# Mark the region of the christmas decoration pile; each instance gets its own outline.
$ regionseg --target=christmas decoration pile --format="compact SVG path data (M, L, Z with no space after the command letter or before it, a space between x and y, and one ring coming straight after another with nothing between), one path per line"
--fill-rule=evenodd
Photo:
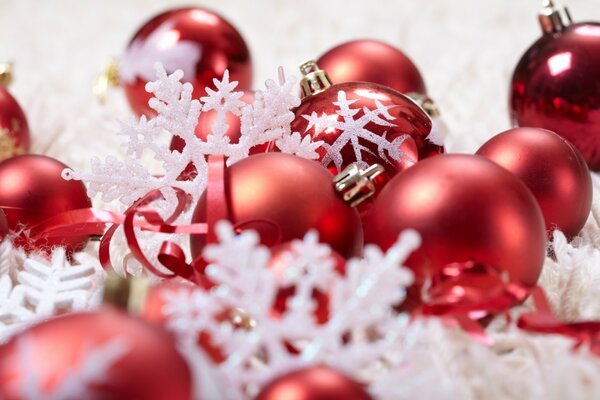
M52 398L353 399L450 398L477 397L454 367L468 365L484 376L489 361L522 357L539 361L540 374L551 377L563 372L552 359L572 360L584 353L590 366L600 362L600 324L581 312L579 321L564 321L552 289L571 290L585 259L574 260L573 249L588 253L587 261L600 260L598 249L578 244L592 207L593 150L579 140L569 143L571 113L564 114L557 133L538 127L520 127L495 135L474 154L446 154L436 112L418 70L406 56L386 44L367 40L350 42L332 49L318 60L302 63L300 83L280 70L278 81L268 80L263 90L250 91L251 64L248 49L236 29L218 15L197 7L161 13L138 31L120 60L118 77L139 120L120 124L127 157L92 158L90 171L78 171L46 156L9 154L0 166L0 341L0 399ZM569 34L566 17L550 1L540 18L549 40L571 42L568 35L594 36L594 24L583 24ZM521 115L528 115L548 92L524 87L539 78L523 76L518 65L513 87L524 100L512 100ZM587 128L594 124L595 105L584 108L574 99L563 100L582 113ZM578 60L573 54L561 72L554 54L547 63L554 78L564 73ZM374 69L400 69L400 77L379 81L370 75ZM570 283L556 279L558 265L571 265ZM539 354L535 346L554 341L557 354ZM547 390L517 388L509 396L527 393L536 399ZM93 208L90 198L99 195L112 209ZM149 169L142 160L150 152L162 170ZM600 393L600 386L592 379L584 383L591 393ZM15 150L18 130L4 132ZM599 288L588 282L590 308ZM97 252L97 258L81 251L87 246ZM490 383L489 393L503 395ZM506 369L504 380L516 373Z

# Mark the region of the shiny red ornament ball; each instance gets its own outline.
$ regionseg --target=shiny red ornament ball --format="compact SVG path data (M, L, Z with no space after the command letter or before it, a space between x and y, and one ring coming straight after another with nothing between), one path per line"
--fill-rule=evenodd
M0 348L0 398L7 400L17 400L28 398L28 394L36 393L37 398L85 399L163 399L190 400L192 396L192 376L187 364L179 353L171 336L160 328L130 316L118 310L106 308L100 311L71 314L51 319L19 333Z
M600 172L600 72L600 22L571 24L559 33L545 34L528 49L519 61L512 78L510 101L511 117L514 124L523 127L535 127L548 129L567 139L579 149L592 170Z
M525 185L518 177L483 157L471 155L444 155L422 161L392 179L382 191L373 206L365 227L365 241L387 249L397 240L399 233L406 229L416 229L422 237L422 246L411 254L406 264L415 274L413 293L429 278L435 276L446 264L472 261L488 265L508 273L509 280L527 285L534 285L539 277L545 257L546 239L543 217L535 199Z
M316 366L295 371L281 376L268 383L261 391L254 400L371 400L373 399L361 385L337 371L328 367L322 366Z
M248 157L227 168L225 172L225 196L229 211L228 219L235 225L242 229L252 229L259 233L262 244L273 245L286 242L303 237L306 232L312 229L317 230L321 242L328 244L341 255L347 258L360 255L362 251L363 238L360 220L357 212L338 197L334 189L331 174L317 163L293 155L281 153L267 153ZM199 200L192 219L193 223L206 222L206 192ZM190 242L192 255L194 259L200 256L206 242L205 236L192 235Z
M364 82L351 82L333 85L322 91L305 97L294 111L295 117L291 124L292 131L300 132L303 137L310 135L313 141L323 140L325 144L316 150L319 155L318 160L334 174L336 174L358 160L357 153L361 156L364 165L381 164L389 176L393 176L397 173L413 165L418 161L444 152L443 144L429 137L432 127L431 120L422 109L411 100L397 91L377 84ZM396 160L386 151L381 152L379 147L374 141L354 135L344 139L343 130L329 127L319 133L315 126L311 126L306 117L311 115L324 116L331 121L344 121L337 113L338 108L336 104L340 92L344 92L347 99L353 102L350 107L358 112L353 117L356 121L364 115L363 109L376 110L376 101L385 106L392 106L387 110L392 117L390 127L369 121L364 125L364 129L374 135L392 142L406 135L406 139L391 150L399 155ZM336 155L341 156L342 161L340 167L336 166L333 160ZM337 144L343 145L340 150L336 149ZM357 144L353 145L355 139Z
M29 129L26 117L22 109L13 97L4 87L0 86L0 161L18 155L28 152L30 147L30 136Z
M398 49L381 41L369 39L362 39L343 43L329 50L318 59L317 63L321 69L326 70L333 83L356 82L370 82L389 87L401 93L415 93L426 94L426 89L424 81L419 71L412 61L402 52Z
M592 198L592 183L589 170L581 153L567 140L548 130L536 128L516 128L496 135L482 146L476 153L493 161L521 178L536 198L544 216L546 228L550 237L554 228L563 231L567 237L574 237L583 228L591 210Z
M277 246L271 249L271 258L269 262L269 269L271 269L281 284L276 298L276 302L272 308L276 316L281 316L287 309L287 303L291 296L295 294L296 288L293 286L284 286L283 281L286 270L289 266L292 259L298 256L298 250L294 247L292 243L286 243ZM329 319L329 293L317 289L313 289L312 298L316 304L316 308L314 314L316 319L319 324L325 324ZM345 274L346 260L340 255L333 250L329 255L333 264L334 270L342 276Z
M36 241L29 239L25 230L48 219L66 211L91 207L91 201L87 195L85 185L80 181L67 181L62 178L62 171L68 166L52 158L41 155L21 155L0 162L0 208L4 209L10 230L18 234L14 239L15 245L24 247L27 251L40 250L47 250L54 246L65 246L68 252L81 250L88 243L89 236L71 236L63 238L41 238Z
M149 108L148 102L152 95L145 91L145 84L156 79L154 63L161 62L168 74L180 69L184 72L183 81L192 83L194 87L193 97L198 98L205 95L205 87L212 85L214 78L221 79L225 70L229 71L231 81L239 81L238 90L247 90L251 88L252 78L252 68L250 52L243 38L234 26L218 14L200 7L189 7L163 12L144 24L133 37L121 58L119 65L119 79L133 111L138 115L155 116L155 111Z

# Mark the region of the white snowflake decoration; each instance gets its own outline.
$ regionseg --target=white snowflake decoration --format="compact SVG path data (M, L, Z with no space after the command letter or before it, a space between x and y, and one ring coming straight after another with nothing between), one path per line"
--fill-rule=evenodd
M384 106L380 101L375 100L376 109L372 110L366 107L356 108L350 107L358 100L348 100L345 91L339 90L337 100L333 104L338 108L336 112L339 118L333 118L325 113L319 115L315 112L303 116L308 122L306 131L313 128L317 134L329 129L339 130L340 134L332 144L321 144L328 150L322 161L323 165L327 167L333 162L337 169L341 170L343 159L340 151L349 144L353 147L355 160L361 168L369 166L363 161L362 152L373 153L361 143L362 140L376 144L378 149L378 155L382 160L391 163L390 158L395 161L411 158L400 149L401 144L411 136L404 134L390 141L386 138L386 134L378 135L365 128L369 123L384 127L392 127L396 125L391 121L395 118L387 111L395 105ZM362 111L363 115L356 117Z

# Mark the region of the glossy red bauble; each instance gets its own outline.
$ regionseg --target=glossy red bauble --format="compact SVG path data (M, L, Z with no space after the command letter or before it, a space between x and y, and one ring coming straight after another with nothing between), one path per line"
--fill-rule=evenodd
M378 40L367 39L351 41L341 44L329 50L316 61L319 67L327 72L333 84L348 82L370 82L389 87L403 93L415 93L426 94L426 89L424 81L418 69L408 57L398 49Z
M382 165L390 177L411 166L421 159L442 153L444 149L441 143L434 143L429 136L432 127L430 119L420 107L401 93L387 87L372 83L360 82L335 84L323 91L305 97L298 108L294 111L296 116L291 125L292 131L300 132L302 136L310 135L313 141L323 140L326 145L317 149L319 159L332 173L336 174L351 164L357 162L357 152L361 155L362 161L368 165L377 164ZM338 95L342 90L345 94L346 98L353 103L350 107L358 112L353 117L355 121L364 115L363 108L373 110L377 109L376 102L380 102L384 106L390 106L388 112L392 118L388 121L392 124L388 126L368 121L363 128L369 132L390 142L408 135L393 151L401 156L395 159L386 151L382 151L376 143L363 137L343 137L341 129L331 128L318 132L305 117L310 115L325 116L331 121L344 121L337 113L338 107L334 103L338 102ZM339 153L342 159L341 167L336 167L331 152ZM335 149L339 144L343 145L340 150ZM353 146L353 140L357 140L357 144Z
M579 23L566 27L562 32L543 36L529 48L518 63L512 79L510 104L512 121L516 125L524 127L536 127L548 129L567 139L581 151L590 168L595 171L600 171L600 73L600 23Z
M91 207L91 203L83 183L79 181L67 181L62 178L62 171L68 166L52 158L40 155L21 155L0 162L0 206L5 212L9 228L18 234L14 240L15 245L22 246L28 251L32 250L47 249L53 246L65 246L69 252L80 250L86 246L89 236L72 236L63 238L41 239L31 242L23 230L40 223L63 212L78 209Z
M192 399L192 380L191 373L186 363L179 353L171 336L161 329L116 310L106 308L98 312L77 313L58 317L34 326L15 336L0 349L0 398L7 400L17 400L29 398L28 394L35 393L38 398L85 399L165 399L188 400Z
M298 249L294 247L293 243L286 243L278 246L271 249L272 256L269 262L269 267L281 283L273 310L278 317L286 311L288 299L295 294L296 287L292 286L283 286L284 275L287 269L294 258L299 256ZM326 323L329 319L329 293L317 289L313 289L312 298L316 304L316 308L314 314L317 322L321 324ZM333 250L329 255L334 268L342 277L345 274L346 260L340 255Z
M246 90L251 88L252 78L252 68L250 52L244 40L236 28L218 14L200 7L191 7L165 11L144 24L134 36L121 58L119 66L119 78L133 111L139 115L153 116L155 112L147 106L151 95L144 90L146 83L156 79L154 64L159 61L169 74L180 68L184 73L183 80L191 83L194 87L193 97L198 98L205 95L205 87L212 85L214 78L221 78L225 70L229 70L230 80L239 82L237 90Z
M539 277L545 257L545 231L543 217L534 197L519 178L496 164L480 156L468 155L444 155L422 161L391 180L376 200L365 227L365 241L387 249L396 241L400 232L410 228L417 230L422 237L422 246L411 255L405 264L415 272L415 287L419 288L427 278L437 275L446 264L472 261L489 265L507 273L510 280L527 285L534 285Z
M0 86L0 161L18 155L28 152L30 147L30 136L28 124L24 113L18 103L4 87Z
M590 213L592 201L592 183L589 170L580 152L565 139L550 131L537 128L516 128L497 135L484 144L476 153L489 159L521 178L536 198L544 216L546 228L550 237L556 228L564 232L567 237L574 237L582 229Z
M347 377L341 373L325 366L317 366L303 369L286 374L277 378L266 385L254 400L365 400L372 400L372 398L361 385Z
M263 244L284 243L304 236L306 232L312 229L317 230L321 242L328 244L345 258L361 255L363 241L362 230L358 213L338 197L334 189L331 174L317 163L292 155L280 153L267 153L248 157L234 164L225 170L225 193L230 221L244 229L252 229L258 232ZM191 222L206 222L206 193L199 200ZM205 236L191 235L191 251L194 258L200 256L205 244Z

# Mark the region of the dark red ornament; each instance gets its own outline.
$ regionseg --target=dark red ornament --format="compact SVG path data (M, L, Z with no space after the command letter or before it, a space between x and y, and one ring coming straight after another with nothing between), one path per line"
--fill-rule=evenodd
M511 88L510 103L512 123L519 126L544 128L553 131L567 139L581 151L590 168L595 171L600 171L600 73L600 23L594 22L571 24L570 15L564 11L552 5L545 8L540 17L545 34L523 54L514 72Z
M320 68L327 72L333 83L355 82L371 82L386 86L404 94L413 93L426 94L426 89L424 81L419 71L412 61L402 52L398 49L381 41L370 39L363 39L346 42L334 47L321 56L317 61Z
M265 386L254 400L365 400L372 400L372 398L361 385L337 371L325 366L316 366L292 372L276 378Z
M28 152L30 147L30 136L29 129L26 117L23 111L17 102L4 87L0 86L0 161L18 155Z
M165 399L188 400L192 398L192 376L187 364L178 352L172 337L162 329L131 317L120 311L106 308L101 311L71 314L55 318L32 327L16 335L0 349L0 398L7 400L17 400L28 398L27 393L36 393L38 398L91 399Z
M269 264L269 268L276 274L274 275L282 280L286 270L289 266L290 259L296 254L297 258L297 251L291 243L285 243L271 249L271 258ZM316 304L315 316L318 323L323 324L329 320L329 293L317 289L313 289L312 297ZM276 298L276 303L273 307L273 311L279 316L283 314L287 308L287 302L295 293L296 288L293 286L285 286L281 285ZM331 251L330 256L334 263L334 268L341 276L345 274L346 260L340 255L334 251Z
M361 156L363 165L381 164L390 177L411 166L420 160L444 152L443 144L431 141L430 135L432 126L431 120L423 110L411 100L397 91L374 83L362 82L353 82L331 85L326 73L318 68L316 64L308 62L301 67L305 76L302 82L306 95L300 105L294 112L296 117L291 124L292 131L300 132L302 136L310 135L313 141L323 140L327 146L322 146L318 149L319 159L332 173L336 174L351 164L358 161L357 154ZM393 118L389 120L391 127L369 121L364 127L365 130L390 142L407 135L409 136L391 151L405 153L395 160L387 151L382 151L376 143L363 137L354 136L345 140L346 144L337 153L343 158L339 169L332 160L331 150L326 147L342 142L342 130L330 127L318 133L305 117L310 115L325 116L331 121L344 121L337 113L338 108L336 104L340 92L344 92L347 99L354 102L350 107L358 112L352 117L355 121L364 115L363 109L376 110L376 101L385 106L391 106L388 111ZM351 144L356 139L357 145Z
M557 228L572 238L583 228L591 210L592 198L592 183L590 173L583 156L571 143L554 133L547 130L536 128L515 128L494 136L478 150L477 154L490 159L521 178L534 195L540 206L550 238L553 230Z
M422 237L422 246L409 257L405 264L415 272L414 294L428 278L435 276L448 264L471 261L489 265L507 273L509 280L527 285L534 285L539 277L545 257L545 231L543 217L534 197L519 178L496 164L480 156L466 155L444 155L422 161L391 180L376 199L365 227L365 241L387 249L397 240L399 233L406 229L416 229ZM410 300L418 302L418 297Z
M225 196L229 221L241 229L253 229L259 233L263 244L272 245L283 243L302 237L308 230L315 229L319 234L321 242L328 244L341 255L346 258L360 255L362 251L362 230L358 213L338 197L334 189L331 174L317 163L292 155L280 153L267 153L252 156L242 160L227 168L225 172ZM193 223L206 222L207 215L206 192L198 201L192 220ZM200 256L206 242L205 235L191 235L191 251L194 259Z
M91 203L83 183L79 181L68 181L63 179L61 175L66 165L52 158L41 155L21 155L0 162L0 206L5 212L9 228L17 234L14 239L15 245L24 247L28 251L44 249L44 251L54 246L65 246L68 252L81 250L86 245L89 236L72 236L61 238L42 238L35 241L30 240L24 230L66 211L91 207Z
M251 88L252 78L252 68L250 52L243 38L233 25L216 13L200 7L189 7L163 12L144 24L133 37L121 58L119 66L119 79L134 112L138 115L154 116L155 112L147 106L151 95L145 91L146 82L155 80L154 64L159 61L169 74L180 68L184 73L183 80L191 83L194 87L193 97L198 98L205 95L205 87L210 86L214 78L221 78L225 70L229 70L231 81L239 81L238 90L247 90Z

